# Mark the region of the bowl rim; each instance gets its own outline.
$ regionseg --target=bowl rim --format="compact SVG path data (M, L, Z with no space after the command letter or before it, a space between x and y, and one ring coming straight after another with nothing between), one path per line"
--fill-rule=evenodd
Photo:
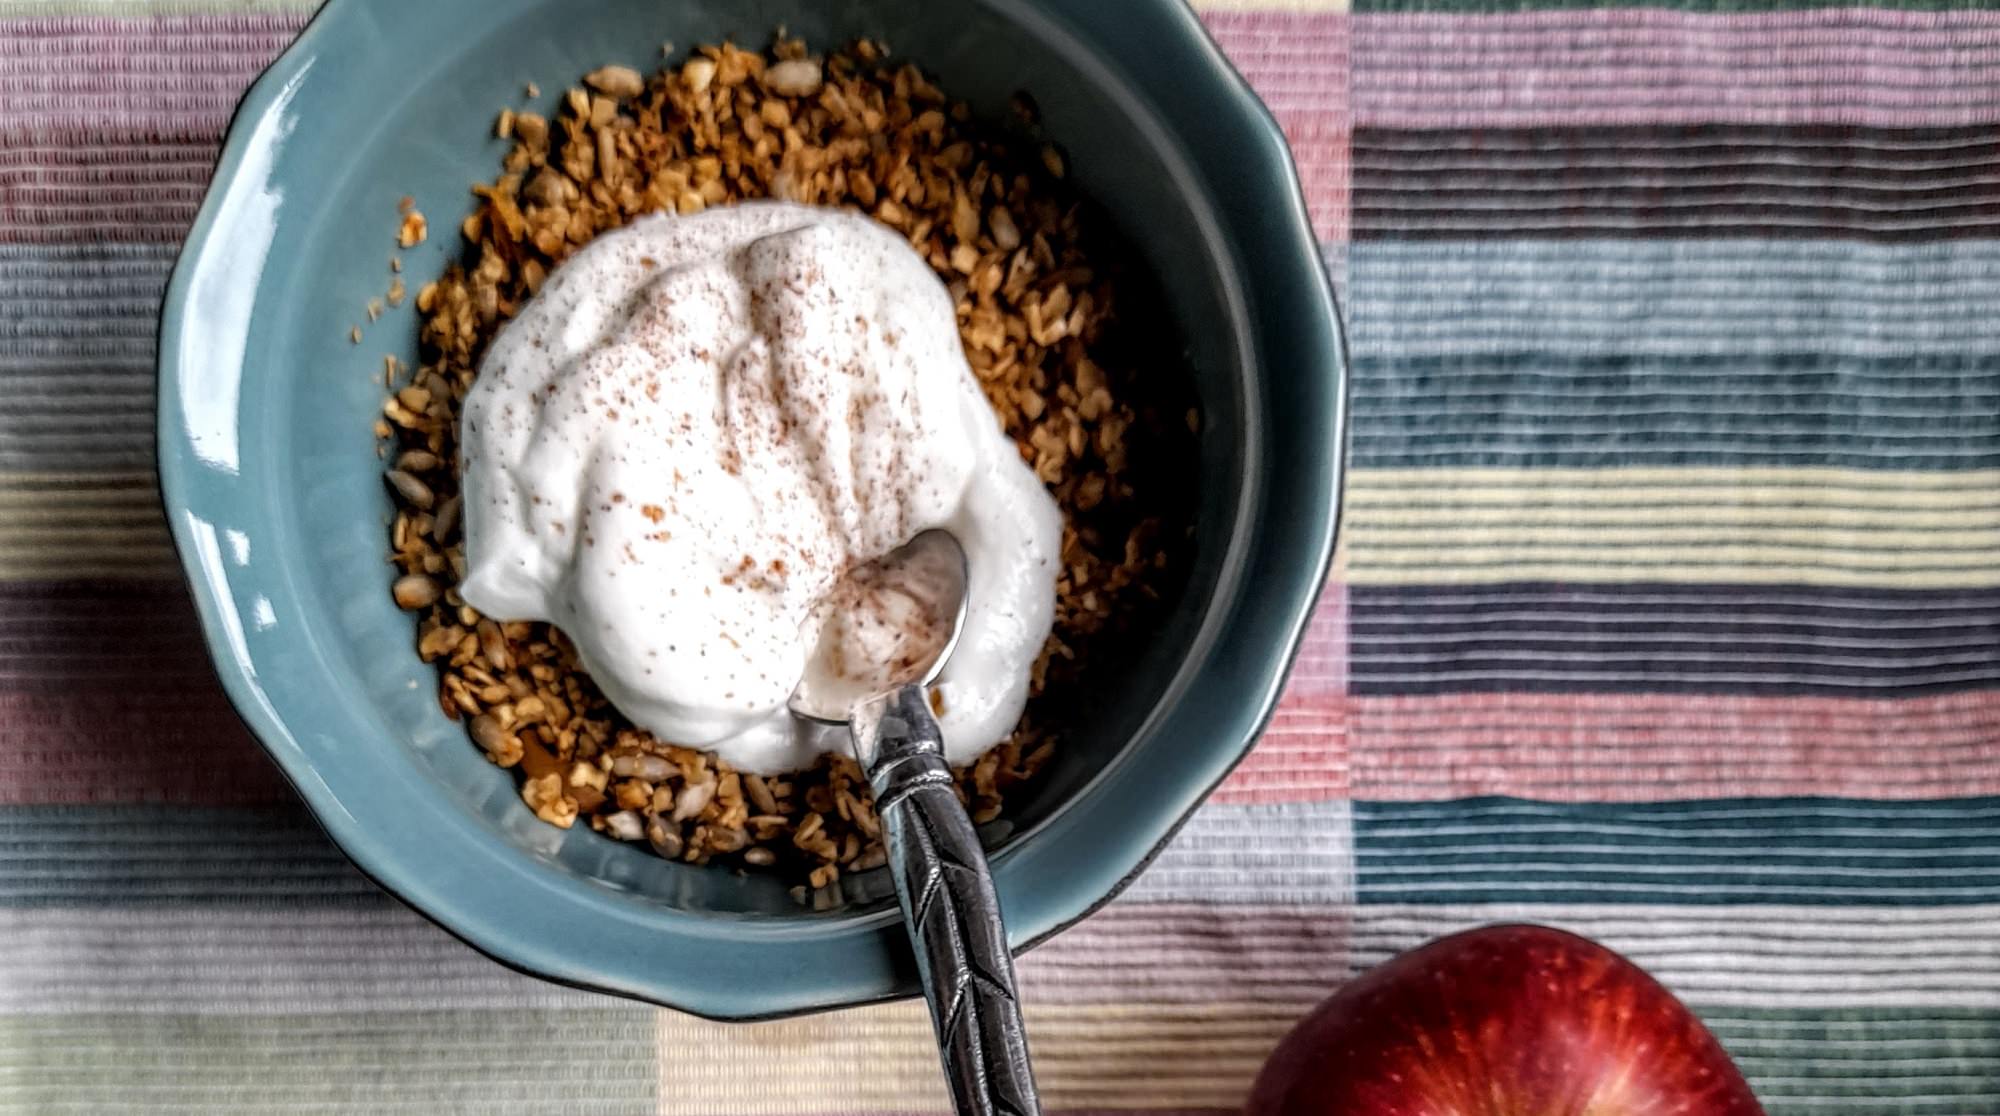
M1215 635L1217 649L1236 641L1231 681L1242 693L1234 707L1200 714L1229 746L1185 750L1169 771L1152 764L1137 784L1159 797L1121 823L1097 819L1117 844L1087 878L1013 895L1002 886L1015 953L1034 947L1109 903L1158 856L1209 793L1239 764L1270 720L1332 562L1348 442L1349 363L1344 330L1309 218L1301 181L1278 122L1220 50L1194 11L1180 0L1141 0L1115 14L1125 34L1136 20L1150 20L1200 64L1201 80L1184 83L1241 128L1236 177L1252 184L1262 205L1254 218L1232 217L1225 230L1251 293L1264 283L1298 284L1314 313L1287 324L1288 349L1307 353L1325 399L1324 464L1286 459L1265 463L1269 477L1244 518L1284 516L1288 550L1272 556L1268 539L1253 539L1247 561L1265 557L1277 570L1239 598ZM765 948L821 950L809 986L746 999L739 989L660 965L614 966L492 920L492 904L475 901L457 872L423 871L376 839L361 809L352 809L317 774L311 753L269 700L242 648L227 572L204 551L190 507L203 462L180 418L181 353L192 286L208 267L226 195L252 153L269 142L258 126L284 105L321 47L367 6L392 5L394 0L327 0L285 50L254 80L234 110L204 199L177 258L163 298L157 342L157 458L161 496L181 568L192 593L205 645L231 705L344 856L369 880L444 930L507 968L556 983L666 1005L701 1017L734 1021L776 1018L913 996L917 987L906 971L886 984L873 975L848 973L834 958L856 947L902 951L900 921L892 911L852 917L844 931L815 944L804 926L768 938ZM622 906L657 957L672 945L743 948L741 923L658 907L643 908L582 892L580 883L540 879L564 896L613 915ZM1106 19L1086 4L1059 20L1035 0L970 0L1012 22L1052 27L1101 56L1106 42L1076 26L1077 19ZM471 841L462 830L447 844L492 857L496 869L522 875L529 859L495 841ZM1246 311L1253 366L1267 367L1273 325ZM1018 847L995 859L996 878L1033 872ZM1060 809L1035 829L1078 828L1083 810ZM1102 771L1074 796L1082 799L1111 789ZM1273 502L1279 488L1314 499ZM448 811L432 811L446 828Z

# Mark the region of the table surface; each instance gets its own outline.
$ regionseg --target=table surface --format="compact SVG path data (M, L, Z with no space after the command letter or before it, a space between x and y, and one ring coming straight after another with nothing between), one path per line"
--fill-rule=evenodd
M1250 760L1126 897L1021 964L1045 1098L1055 1111L1229 1110L1290 1021L1357 970L1439 933L1500 918L1553 922L1626 950L1698 1009L1778 1114L2000 1112L2000 303L2000 11L1806 7L1791 0L1691 0L1658 8L1541 9L1534 0L1379 0L1353 12L1325 0L1228 0L1203 16L1287 128L1349 317L1354 356L1354 462L1342 559L1277 721ZM922 1010L911 1003L767 1025L726 1026L544 985L488 963L369 886L328 845L236 723L208 674L155 502L151 430L156 303L235 98L307 18L300 4L219 0L0 0L0 1112L922 1113L945 1107Z

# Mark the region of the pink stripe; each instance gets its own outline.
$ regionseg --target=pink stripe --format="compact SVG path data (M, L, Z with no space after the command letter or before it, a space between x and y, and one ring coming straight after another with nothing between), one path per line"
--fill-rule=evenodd
M1820 795L1896 799L2000 794L2000 692L1983 691L1900 700L1688 695L1562 695L1472 694L1345 698L1348 778L1342 789L1359 800L1433 800L1482 795L1509 795L1565 801L1650 801L1746 796Z
M89 69L112 73L130 69L199 70L228 65L224 56L262 51L268 56L290 41L307 22L309 13L292 12L120 17L36 17L0 19L0 65L77 73Z
M1270 726L1250 754L1213 795L1214 801L1240 804L1315 801L1348 797L1348 774L1344 693L1347 682L1347 611L1345 586L1333 581L1326 588L1296 660L1284 696Z
M1267 1009L1275 1040L1304 1010L1350 976L1351 920L1343 908L1257 907L1126 903L1115 903L1024 956L1018 966L1023 993L1031 1002L1142 1005L1204 1004L1220 1000L1257 1003Z
M1274 111L1333 117L1347 112L1352 17L1341 13L1211 12L1202 17L1208 29L1233 64L1254 84L1260 96Z
M248 82L291 41L306 17L302 14L99 19L39 19L0 21L0 81L9 89L0 128L38 121L46 126L102 118L121 123L135 115L157 118L162 112L219 134L219 126Z
M0 18L0 34L10 46L0 48L0 54L9 49L35 54L37 41L62 40L85 36L143 38L174 34L189 35L255 31L288 27L295 31L310 18L305 12L223 12L204 14L121 16L64 15Z
M212 675L184 590L169 584L31 585L0 586L0 736L33 743L0 756L0 803L175 801L228 803L274 792L276 774L236 720ZM1238 803L1313 801L1345 797L1347 750L1342 693L1347 678L1345 589L1331 584L1300 652L1286 696L1264 738L1215 796L1218 801Z
M176 242L193 218L229 115L249 82L287 45L308 17L303 13L125 18L30 18L0 22L0 137L0 242L54 243L101 241Z
M139 20L51 19L0 21L0 81L10 89L0 115L0 167L0 241L49 242L110 239L173 241L191 221L229 115L247 83L287 44L304 17L275 16L165 17ZM1348 230L1350 131L1347 112L1347 18L1218 12L1209 23L1236 63L1257 83L1293 146L1317 234L1323 239L1344 240ZM129 154L151 140L167 140L187 156L163 165ZM50 160L21 154L34 151L63 152Z
M285 801L288 794L279 775L236 718L211 671L184 588L164 583L90 584L17 583L0 586L0 741L0 804L88 804L144 802L232 805Z
M1458 128L1670 123L1853 124L1893 127L1964 125L2000 120L2000 11L1906 12L1848 9L1718 15L1633 8L1487 14L1398 13L1353 17L1353 110L1362 127Z
M1321 242L1343 242L1349 238L1351 203L1351 129L1345 117L1331 118L1283 110L1275 113L1293 153L1316 236Z
M1348 632L1347 591L1345 585L1336 580L1328 582L1321 595L1313 619L1306 632L1290 675L1285 705L1296 706L1307 700L1345 692L1348 675Z
M1271 109L1292 148L1317 235L1323 240L1344 241L1349 236L1351 123L1349 107L1350 18L1343 13L1298 14L1265 12L1214 12L1203 16L1210 33Z

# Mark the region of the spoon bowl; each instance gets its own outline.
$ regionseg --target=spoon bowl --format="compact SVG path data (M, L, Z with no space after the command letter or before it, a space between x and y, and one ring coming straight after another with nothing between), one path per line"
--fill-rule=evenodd
M824 724L848 724L859 706L908 684L927 688L941 673L958 641L967 612L968 561L962 546L952 532L936 527L920 533L903 546L874 561L853 568L820 603L813 617L820 634L805 672L787 703L793 715Z

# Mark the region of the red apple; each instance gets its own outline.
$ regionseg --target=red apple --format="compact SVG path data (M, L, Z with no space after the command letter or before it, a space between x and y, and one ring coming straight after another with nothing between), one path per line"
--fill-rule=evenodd
M1577 935L1532 925L1496 925L1459 933L1398 956L1360 976L1315 1009L1289 1033L1266 1063L1253 1089L1247 1116L1762 1116L1763 1110L1735 1065L1707 1029L1661 985L1624 957Z

